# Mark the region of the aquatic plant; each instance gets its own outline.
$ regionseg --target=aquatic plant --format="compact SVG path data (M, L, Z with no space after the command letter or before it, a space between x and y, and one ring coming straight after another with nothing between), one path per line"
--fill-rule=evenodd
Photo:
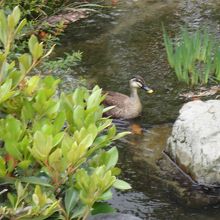
M215 70L215 75L218 81L220 81L220 48L219 47L216 49L214 62Z
M190 85L203 84L207 84L210 78L213 78L219 81L220 79L220 49L214 50L217 45L216 41L213 36L208 33L208 29L198 30L194 33L190 33L186 28L181 28L180 37L175 43L168 35L163 26L163 34L164 42L167 54L168 61L171 68L173 68L179 81L185 82Z

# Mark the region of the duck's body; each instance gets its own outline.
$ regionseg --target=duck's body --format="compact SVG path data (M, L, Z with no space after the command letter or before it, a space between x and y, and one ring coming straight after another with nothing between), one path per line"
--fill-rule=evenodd
M111 116L114 118L130 119L138 117L142 111L142 105L140 99L138 95L138 89L141 88L149 92L149 93L154 92L146 86L144 81L142 77L138 76L139 77L136 76L130 80L130 84L131 92L130 96L125 95L121 93L111 91L107 93L106 97L103 103L106 106L114 106L114 108L105 113L107 116Z

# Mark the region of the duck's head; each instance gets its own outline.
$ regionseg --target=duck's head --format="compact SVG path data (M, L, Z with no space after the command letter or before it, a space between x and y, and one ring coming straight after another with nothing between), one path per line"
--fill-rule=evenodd
M144 80L141 76L135 76L131 78L130 81L130 87L133 88L140 88L145 90L146 91L148 92L146 93L153 93L153 90L151 89L147 86L146 85L145 81Z

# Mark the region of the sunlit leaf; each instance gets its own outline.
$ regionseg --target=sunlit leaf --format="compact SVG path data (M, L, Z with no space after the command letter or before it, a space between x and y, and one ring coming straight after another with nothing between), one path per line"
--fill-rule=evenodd
M35 43L33 47L32 54L34 60L38 60L41 56L42 58L43 52L43 43L37 44L39 43Z
M19 22L21 14L20 10L18 6L16 6L13 10L12 14L11 14L13 17L15 25L17 25L18 21Z
M32 60L31 56L27 53L23 54L18 58L19 62L19 66L22 73L26 73L28 71L32 64Z
M122 180L116 179L116 180L113 185L113 187L114 187L121 190L126 190L131 189L131 188L130 184Z
M3 44L5 48L7 43L8 38L7 23L6 17L3 10L0 10L0 40Z
M38 44L38 41L36 36L35 35L31 35L31 36L28 42L29 51L30 51L32 55L32 57L34 52L35 46L35 44Z
M19 34L27 23L27 20L25 19L23 19L19 24L15 31L15 35Z
M131 134L131 132L125 131L127 132L122 132L117 134L113 139L114 140L120 139L121 138L127 135Z
M62 140L65 134L64 132L61 132L57 134L53 137L53 146L55 146L59 144Z
M108 169L112 168L117 164L118 158L118 151L116 147L114 147L110 149L107 153L109 155L109 159L106 165L106 169Z
M49 164L53 167L58 169L56 170L61 170L62 167L57 167L61 164L58 163L61 161L62 154L62 150L59 148L57 149L50 154L49 159Z

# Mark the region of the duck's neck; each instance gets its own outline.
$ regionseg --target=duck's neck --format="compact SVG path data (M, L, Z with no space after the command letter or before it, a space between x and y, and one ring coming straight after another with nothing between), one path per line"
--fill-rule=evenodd
M134 99L138 99L139 101L139 98L137 88L131 87L131 90L130 97Z

